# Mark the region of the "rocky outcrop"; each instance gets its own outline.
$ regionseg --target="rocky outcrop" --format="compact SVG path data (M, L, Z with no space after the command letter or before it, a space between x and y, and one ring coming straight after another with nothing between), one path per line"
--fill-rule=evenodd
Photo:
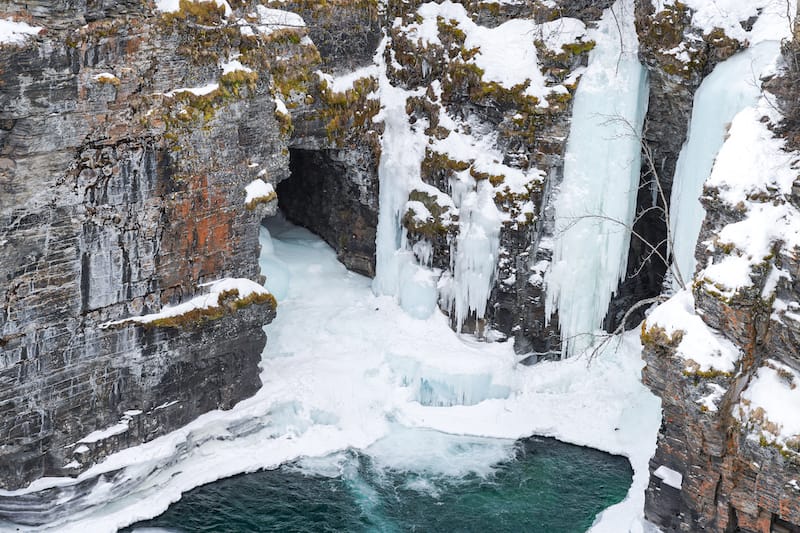
M4 3L3 10L43 29L22 44L0 43L0 250L0 487L17 488L41 476L76 475L109 453L157 437L212 409L227 409L259 388L257 365L266 339L261 327L273 318L276 305L269 295L232 288L217 295L213 305L179 308L166 318L160 311L210 291L206 284L225 278L234 281L259 280L258 231L260 218L276 209L274 194L247 196L255 179L275 183L289 173L287 142L276 116L268 62L278 44L260 29L256 15L243 8L227 16L211 4L183 4L174 14L156 13L148 2L14 1ZM270 188L263 182L254 191Z
M651 477L646 496L645 516L666 531L784 532L800 530L800 436L784 413L796 414L800 399L797 387L800 376L800 327L795 310L800 306L800 242L797 237L800 203L796 194L797 156L797 86L790 81L797 79L796 43L785 45L788 70L767 84L781 103L781 115L765 101L759 108L739 115L731 126L728 151L718 155L717 166L700 199L707 213L697 247L699 270L693 286L695 325L738 352L731 368L704 367L693 360L709 343L685 344L685 336L698 334L676 325L671 333L649 319L643 330L645 366L643 380L663 401L664 415L655 456L651 459ZM725 164L747 132L759 132L758 143L747 145L770 166L750 160L750 152L735 154L737 165ZM737 261L746 263L747 271L743 282L719 275ZM745 244L741 236L764 238L765 249ZM754 221L761 213L772 222Z

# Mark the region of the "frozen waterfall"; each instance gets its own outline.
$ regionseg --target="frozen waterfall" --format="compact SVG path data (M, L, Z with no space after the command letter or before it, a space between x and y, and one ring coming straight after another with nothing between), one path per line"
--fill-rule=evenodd
M717 154L722 146L730 123L738 112L756 103L760 95L760 77L773 65L780 55L780 44L776 41L766 41L740 52L717 66L711 74L704 80L695 94L692 115L687 138L678 159L672 189L670 227L674 242L672 251L673 259L686 283L693 277L696 265L694 253L705 212L699 200L704 183L710 174Z
M556 231L551 269L546 276L548 317L557 311L562 335L564 356L576 355L591 345L594 331L602 326L612 296L625 272L640 175L640 136L647 104L648 90L646 71L637 58L638 42L634 26L633 0L620 0L606 12L597 29L589 35L598 43L590 55L588 68L582 78L575 96L572 124L566 150L563 179L554 202Z
M378 294L396 296L403 309L415 318L426 318L432 314L437 304L438 296L434 271L418 264L412 251L408 248L401 224L401 219L412 188L417 184L421 184L420 165L424 157L426 142L423 134L410 128L405 110L406 100L410 93L391 84L386 75L385 68L380 68L380 94L383 107L381 114L385 127L382 139L382 151L379 166L379 209L376 242L376 274L372 289ZM375 55L382 59L382 52Z

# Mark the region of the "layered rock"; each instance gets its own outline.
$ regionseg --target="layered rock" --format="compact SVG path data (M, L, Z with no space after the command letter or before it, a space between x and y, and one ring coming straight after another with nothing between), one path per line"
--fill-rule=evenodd
M276 47L256 15L243 8L229 15L210 4L181 3L180 11L162 15L143 2L5 2L4 10L43 29L22 43L0 43L0 126L0 280L0 487L17 488L41 476L76 475L110 452L155 438L212 409L227 409L260 388L257 366L266 339L261 327L273 318L276 304L267 293L234 288L165 319L157 313L209 291L208 283L224 279L247 287L247 280L259 280L258 235L260 218L276 209L275 196L263 192L289 172L286 138L276 117L268 63ZM149 317L153 320L118 322L129 317Z

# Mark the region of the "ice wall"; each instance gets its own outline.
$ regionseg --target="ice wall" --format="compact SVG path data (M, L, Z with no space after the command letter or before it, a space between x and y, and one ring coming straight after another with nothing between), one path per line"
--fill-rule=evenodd
M648 90L646 71L637 59L638 41L634 26L633 0L619 0L604 16L590 36L597 43L589 58L589 64L575 95L572 124L566 150L563 179L554 202L556 233L551 270L546 274L547 296L546 308L548 316L558 311L565 357L580 353L592 343L593 334L602 324L612 296L625 272L640 175L640 135L647 104Z
M674 242L672 250L673 260L687 284L694 274L696 265L694 253L705 212L699 201L704 183L710 174L717 154L722 146L729 126L735 115L747 107L754 105L761 94L760 77L773 67L780 54L780 44L776 41L765 41L739 53L717 66L711 74L703 81L695 95L691 120L687 138L679 157L673 183L670 213L670 227Z

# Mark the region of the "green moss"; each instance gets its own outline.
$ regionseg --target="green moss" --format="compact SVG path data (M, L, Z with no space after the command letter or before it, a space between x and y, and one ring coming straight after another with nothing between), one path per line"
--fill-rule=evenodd
M174 12L164 13L162 16L163 21L168 24L184 24L187 22L205 26L219 25L223 20L225 13L225 7L220 5L214 0L203 1L185 0L180 0L178 10Z
M505 175L495 175L488 173L480 172L473 168L470 168L470 175L477 181L488 180L492 185L496 187L503 183L505 179Z
M147 329L158 328L177 328L181 329L199 326L207 322L217 320L251 305L267 305L273 309L277 309L277 303L273 295L268 293L252 293L245 297L240 297L238 288L222 292L218 297L218 305L205 308L196 308L180 315L165 317L139 324Z
M445 154L426 148L425 156L421 164L421 176L430 178L438 174L442 174L448 177L452 176L455 172L462 172L468 170L472 162L468 162L452 159Z
M571 57L576 56L582 54L586 54L595 48L596 42L592 40L584 41L580 40L572 43L567 43L562 45L562 49L564 53Z
M641 325L640 338L643 345L647 346L667 348L673 348L678 346L683 338L684 332L680 330L675 331L672 335L668 335L665 329L656 325L648 328L646 319Z
M708 380L723 377L728 378L732 377L732 373L713 369L705 371L699 370L688 370L684 369L682 373L684 376L694 378L696 383L701 379Z
M319 82L317 88L321 105L315 116L325 122L328 139L336 145L341 147L356 142L367 142L374 153L379 155L379 134L376 129L374 119L380 110L380 102L374 95L378 87L378 80L373 77L364 77L354 81L352 87L343 92L333 92L324 81Z
M402 218L402 222L404 226L410 233L423 236L430 239L443 236L454 230L455 226L453 223L457 221L457 217L449 213L449 208L438 204L436 197L426 192L414 189L409 193L409 201L414 201L422 203L430 213L431 217L424 221L419 221L413 212L413 208L406 212Z

